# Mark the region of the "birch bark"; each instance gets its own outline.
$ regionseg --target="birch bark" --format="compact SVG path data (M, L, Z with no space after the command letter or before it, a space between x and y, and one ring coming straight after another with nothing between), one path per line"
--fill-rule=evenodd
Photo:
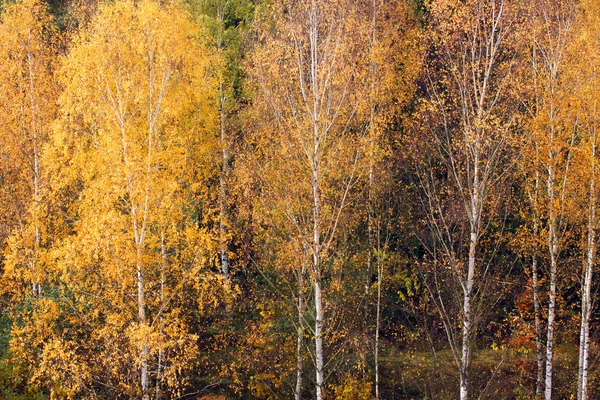
M595 131L593 128L591 137L590 174L588 186L587 248L584 266L584 278L582 287L580 341L578 373L578 400L587 400L587 394L589 351L589 322L592 308L591 289L592 285L593 269L596 254L597 216L596 203L597 203L595 174L596 176L596 138Z

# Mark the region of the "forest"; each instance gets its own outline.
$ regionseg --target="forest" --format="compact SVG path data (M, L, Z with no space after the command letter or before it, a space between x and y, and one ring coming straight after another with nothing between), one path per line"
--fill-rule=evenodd
M600 2L589 0L0 0L0 397L8 399L306 399L329 400L407 399L600 399L600 324L597 250L600 232L600 90Z

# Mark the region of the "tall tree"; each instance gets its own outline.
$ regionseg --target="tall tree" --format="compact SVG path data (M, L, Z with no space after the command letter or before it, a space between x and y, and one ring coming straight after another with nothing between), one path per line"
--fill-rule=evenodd
M460 333L455 332L453 318L435 283L429 285L444 323L452 352L459 372L460 399L471 398L470 379L471 349L475 333L476 311L474 301L475 292L481 299L483 288L477 284L487 273L485 255L479 248L480 242L490 224L498 202L490 196L507 175L504 169L509 168L510 140L514 125L515 97L506 83L513 79L514 47L512 32L516 29L516 10L508 1L437 1L428 3L432 53L427 70L427 95L422 112L425 119L421 129L431 145L431 163L426 157L417 159L419 180L422 187L422 202L432 240L429 250L434 262L447 267L460 287Z
M532 136L528 146L522 148L527 158L536 162L531 173L536 176L536 199L540 221L545 221L544 226L540 226L540 233L547 233L546 244L549 261L549 284L546 334L544 393L546 400L552 398L552 386L558 269L560 254L563 249L569 214L568 202L572 192L569 187L572 176L571 164L576 136L575 131L565 123L568 90L564 78L565 56L574 16L574 2L554 2L542 0L532 2L533 21L530 25L533 39L532 48L532 70L534 89L532 105Z
M313 0L276 2L270 10L274 24L265 24L259 32L259 43L254 52L251 71L257 90L255 107L257 118L261 120L253 137L256 165L265 195L276 204L268 210L282 223L274 232L280 231L296 243L298 276L297 284L298 326L303 326L308 319L304 312L304 273L312 288L312 316L314 324L311 330L314 339L315 389L317 400L324 397L326 371L324 333L326 318L326 284L341 261L338 252L343 230L348 221L346 211L350 202L355 198L355 186L365 172L366 132L356 121L367 88L363 80L369 68L369 4L349 1L317 2ZM297 365L296 399L300 397L302 382L302 364ZM297 333L299 351L303 333L300 328Z
M47 141L56 109L56 99L58 95L58 88L52 76L58 55L58 34L44 2L28 0L12 4L3 11L0 28L0 91L3 97L0 113L0 146L2 150L0 161L0 200L2 205L0 215L0 248L4 249L5 240L10 232L14 234L12 241L20 247L24 256L24 268L14 272L30 285L30 291L35 295L41 294L43 275L39 265L42 249L42 228L40 221L42 210L42 176L41 151Z
M230 185L233 154L233 144L239 128L237 116L244 95L243 86L243 76L242 63L245 51L244 40L245 34L248 29L247 22L251 18L254 2L250 0L200 0L189 2L194 13L199 15L202 24L206 26L208 35L207 42L214 48L216 55L212 67L215 73L218 88L217 97L219 112L218 137L221 171L219 179L218 202L219 223L218 230L221 271L225 279L229 280L231 259L230 251L232 236L231 228L233 216L231 215L232 189Z
M582 209L587 210L582 232L585 239L581 294L581 319L580 330L577 396L578 400L588 399L590 328L590 321L593 303L592 299L593 271L596 260L598 227L600 223L600 217L597 207L599 197L598 166L598 138L597 133L599 113L598 106L598 92L600 81L598 66L598 54L596 50L600 44L600 10L594 2L582 1L579 6L573 39L569 44L567 59L567 79L576 83L570 109L572 129L576 129L580 138L578 157L576 165L582 183L577 185Z

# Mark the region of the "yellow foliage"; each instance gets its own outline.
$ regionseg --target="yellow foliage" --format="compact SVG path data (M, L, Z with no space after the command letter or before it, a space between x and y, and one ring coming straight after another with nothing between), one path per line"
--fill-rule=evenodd
M12 232L13 236L6 251L5 276L7 280L3 288L15 296L20 296L24 286L36 290L43 279L43 273L40 269L40 262L43 257L41 236L44 229L40 221L43 216L41 201L43 187L41 153L51 128L51 121L55 117L58 89L52 75L57 58L57 34L45 4L37 0L23 0L7 6L1 17L0 30L0 202L0 227L0 248L4 248L6 237Z
M50 399L76 399L81 397L81 393L91 382L91 375L88 367L75 350L73 344L65 342L59 339L55 339L44 345L41 357L41 361L33 377L34 382L50 387Z
M370 400L374 399L372 392L372 383L368 381L360 379L348 373L343 379L341 384L333 387L334 396L336 400Z
M96 15L75 39L70 53L63 59L58 78L64 87L50 141L41 157L48 186L43 195L64 214L59 221L52 213L38 215L42 226L65 226L45 245L50 249L40 249L36 224L13 237L6 270L12 280L43 282L42 288L51 295L33 298L33 311L22 315L14 329L11 350L32 368L32 379L57 398L75 398L85 389L90 376L99 376L123 396L138 397L149 388L141 387L140 378L149 364L154 368L152 382L160 381L166 397L179 392L187 383L189 371L197 369L198 336L190 333L194 301L201 297L214 304L208 282L215 282L207 268L208 254L213 246L211 238L192 218L197 203L209 186L204 180L214 168L216 110L214 100L215 85L209 74L210 52L201 44L198 28L179 4L125 0L101 5ZM25 268L27 259L35 259L37 268Z

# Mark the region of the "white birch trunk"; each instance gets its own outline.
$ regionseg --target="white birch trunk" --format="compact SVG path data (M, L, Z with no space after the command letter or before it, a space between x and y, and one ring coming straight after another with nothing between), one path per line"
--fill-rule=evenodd
M138 313L138 321L140 325L145 327L146 323L145 302L144 279L143 274L143 269L140 261L138 261L137 268L137 291ZM140 361L141 365L140 374L140 381L142 393L142 399L145 400L149 399L148 362L149 350L144 338L140 355ZM141 250L138 250L138 260L141 260Z
M368 219L368 239L367 282L365 285L365 295L368 295L370 284L370 278L373 261L373 232L374 202L373 195L374 173L374 155L376 142L375 129L375 85L377 73L377 61L376 63L374 52L377 41L377 28L376 24L377 6L377 0L372 0L371 37L371 60L370 77L371 81L370 88L371 92L370 117L369 125L370 130L369 159L368 205L367 207ZM376 264L377 266L377 293L376 316L375 339L374 353L375 375L375 395L376 399L380 399L379 386L379 341L380 321L381 299L382 267L380 235L380 227L378 223L377 238L377 243L378 251Z
M316 369L316 394L317 400L323 400L323 366L324 362L323 351L322 328L323 318L321 284L319 278L315 282L315 310L316 314L315 323L315 347Z
M383 277L383 262L382 257L384 256L378 253L377 265L377 269L378 273L377 278L377 301L376 318L375 341L375 355L374 353L375 361L375 395L378 400L380 398L379 385L379 339L381 312L381 288ZM381 247L378 239L378 247L380 253L381 251Z
M591 290L593 270L593 266L595 255L595 231L590 220L588 227L588 245L586 261L584 282L582 290L582 303L581 318L580 341L579 367L578 380L578 400L587 400L587 394L588 367L589 353L589 321L591 313ZM595 215L595 205L590 205L590 212Z
M532 278L532 289L534 310L535 332L535 337L537 364L536 391L536 398L540 397L544 390L544 362L545 358L542 340L541 311L539 295L538 264L537 266L537 245L532 258L531 270ZM533 196L534 222L533 231L534 239L539 235L538 223L538 198L540 187L540 175L537 163L536 165L535 176L535 184ZM536 160L538 154L536 149Z
M536 390L536 398L538 398L542 393L544 389L544 351L542 339L541 314L539 296L537 264L537 259L535 254L532 259L532 276L534 308L535 326L535 341L536 345L537 367Z
M554 251L551 251L551 260L550 283L547 331L546 358L545 390L545 400L551 400L552 390L553 355L554 335L554 322L555 318L556 296L557 261ZM550 244L552 249L557 248L554 244ZM551 230L554 230L554 226L551 226ZM555 240L556 239L551 239L551 243Z
M469 222L470 228L468 262L468 266L466 279L462 282L463 296L462 346L460 364L460 399L465 400L469 399L469 372L471 359L471 355L472 315L472 293L474 280L476 261L476 253L479 236L479 232L482 204L480 193L479 164L479 154L475 151L475 156L473 162L473 168L472 189L470 203L470 215ZM476 150L478 148L479 137L477 132L474 147Z
M312 0L309 17L310 63L310 76L312 92L312 130L313 135L311 167L312 171L312 178L311 183L312 187L313 213L313 236L312 247L315 313L315 334L316 394L317 400L323 400L323 385L324 381L323 372L324 363L322 330L323 324L323 312L321 278L321 243L320 220L320 146L321 134L319 127L320 100L319 63L318 45L319 37L317 2Z
M165 241L164 230L161 234L161 255L162 259L161 272L161 284L160 295L161 305L160 328L160 336L162 337L164 330L163 326L164 320L162 313L165 307L166 268L167 262L167 255ZM161 387L163 375L163 349L161 344L158 350L158 361L156 377L155 398L157 400L161 400Z
M315 352L316 374L316 396L317 400L323 400L323 368L324 364L322 331L323 319L323 315L321 283L320 238L319 214L320 212L318 178L318 158L315 153L314 162L315 167L313 171L313 257L314 289L315 315ZM315 124L315 134L317 128Z
M462 341L462 349L460 367L460 399L465 400L469 399L469 377L471 340L472 318L471 302L472 300L472 291L474 279L476 248L478 239L476 229L474 226L470 235L469 255L467 277L463 289L464 293L463 302L463 318Z
M594 141L592 144L591 165L591 175L589 185L588 216L587 233L587 251L584 272L584 280L582 290L581 321L580 336L579 362L578 371L578 400L587 400L587 394L588 367L589 351L589 321L592 307L591 298L591 290L596 248L596 207L595 178L595 158L596 149ZM591 140L595 140L594 136Z
M296 367L296 383L294 395L295 400L301 400L301 396L303 380L303 369L302 350L304 339L304 298L303 289L304 285L303 276L303 268L301 268L299 272L298 283L298 312L297 341L296 356L297 360Z
M553 162L554 157L551 151L548 172L548 185L549 215L548 245L550 256L550 283L547 328L546 360L545 381L545 400L551 400L552 392L553 354L554 338L554 327L556 300L557 268L558 247L557 230L557 220L554 208L554 188L555 180Z

